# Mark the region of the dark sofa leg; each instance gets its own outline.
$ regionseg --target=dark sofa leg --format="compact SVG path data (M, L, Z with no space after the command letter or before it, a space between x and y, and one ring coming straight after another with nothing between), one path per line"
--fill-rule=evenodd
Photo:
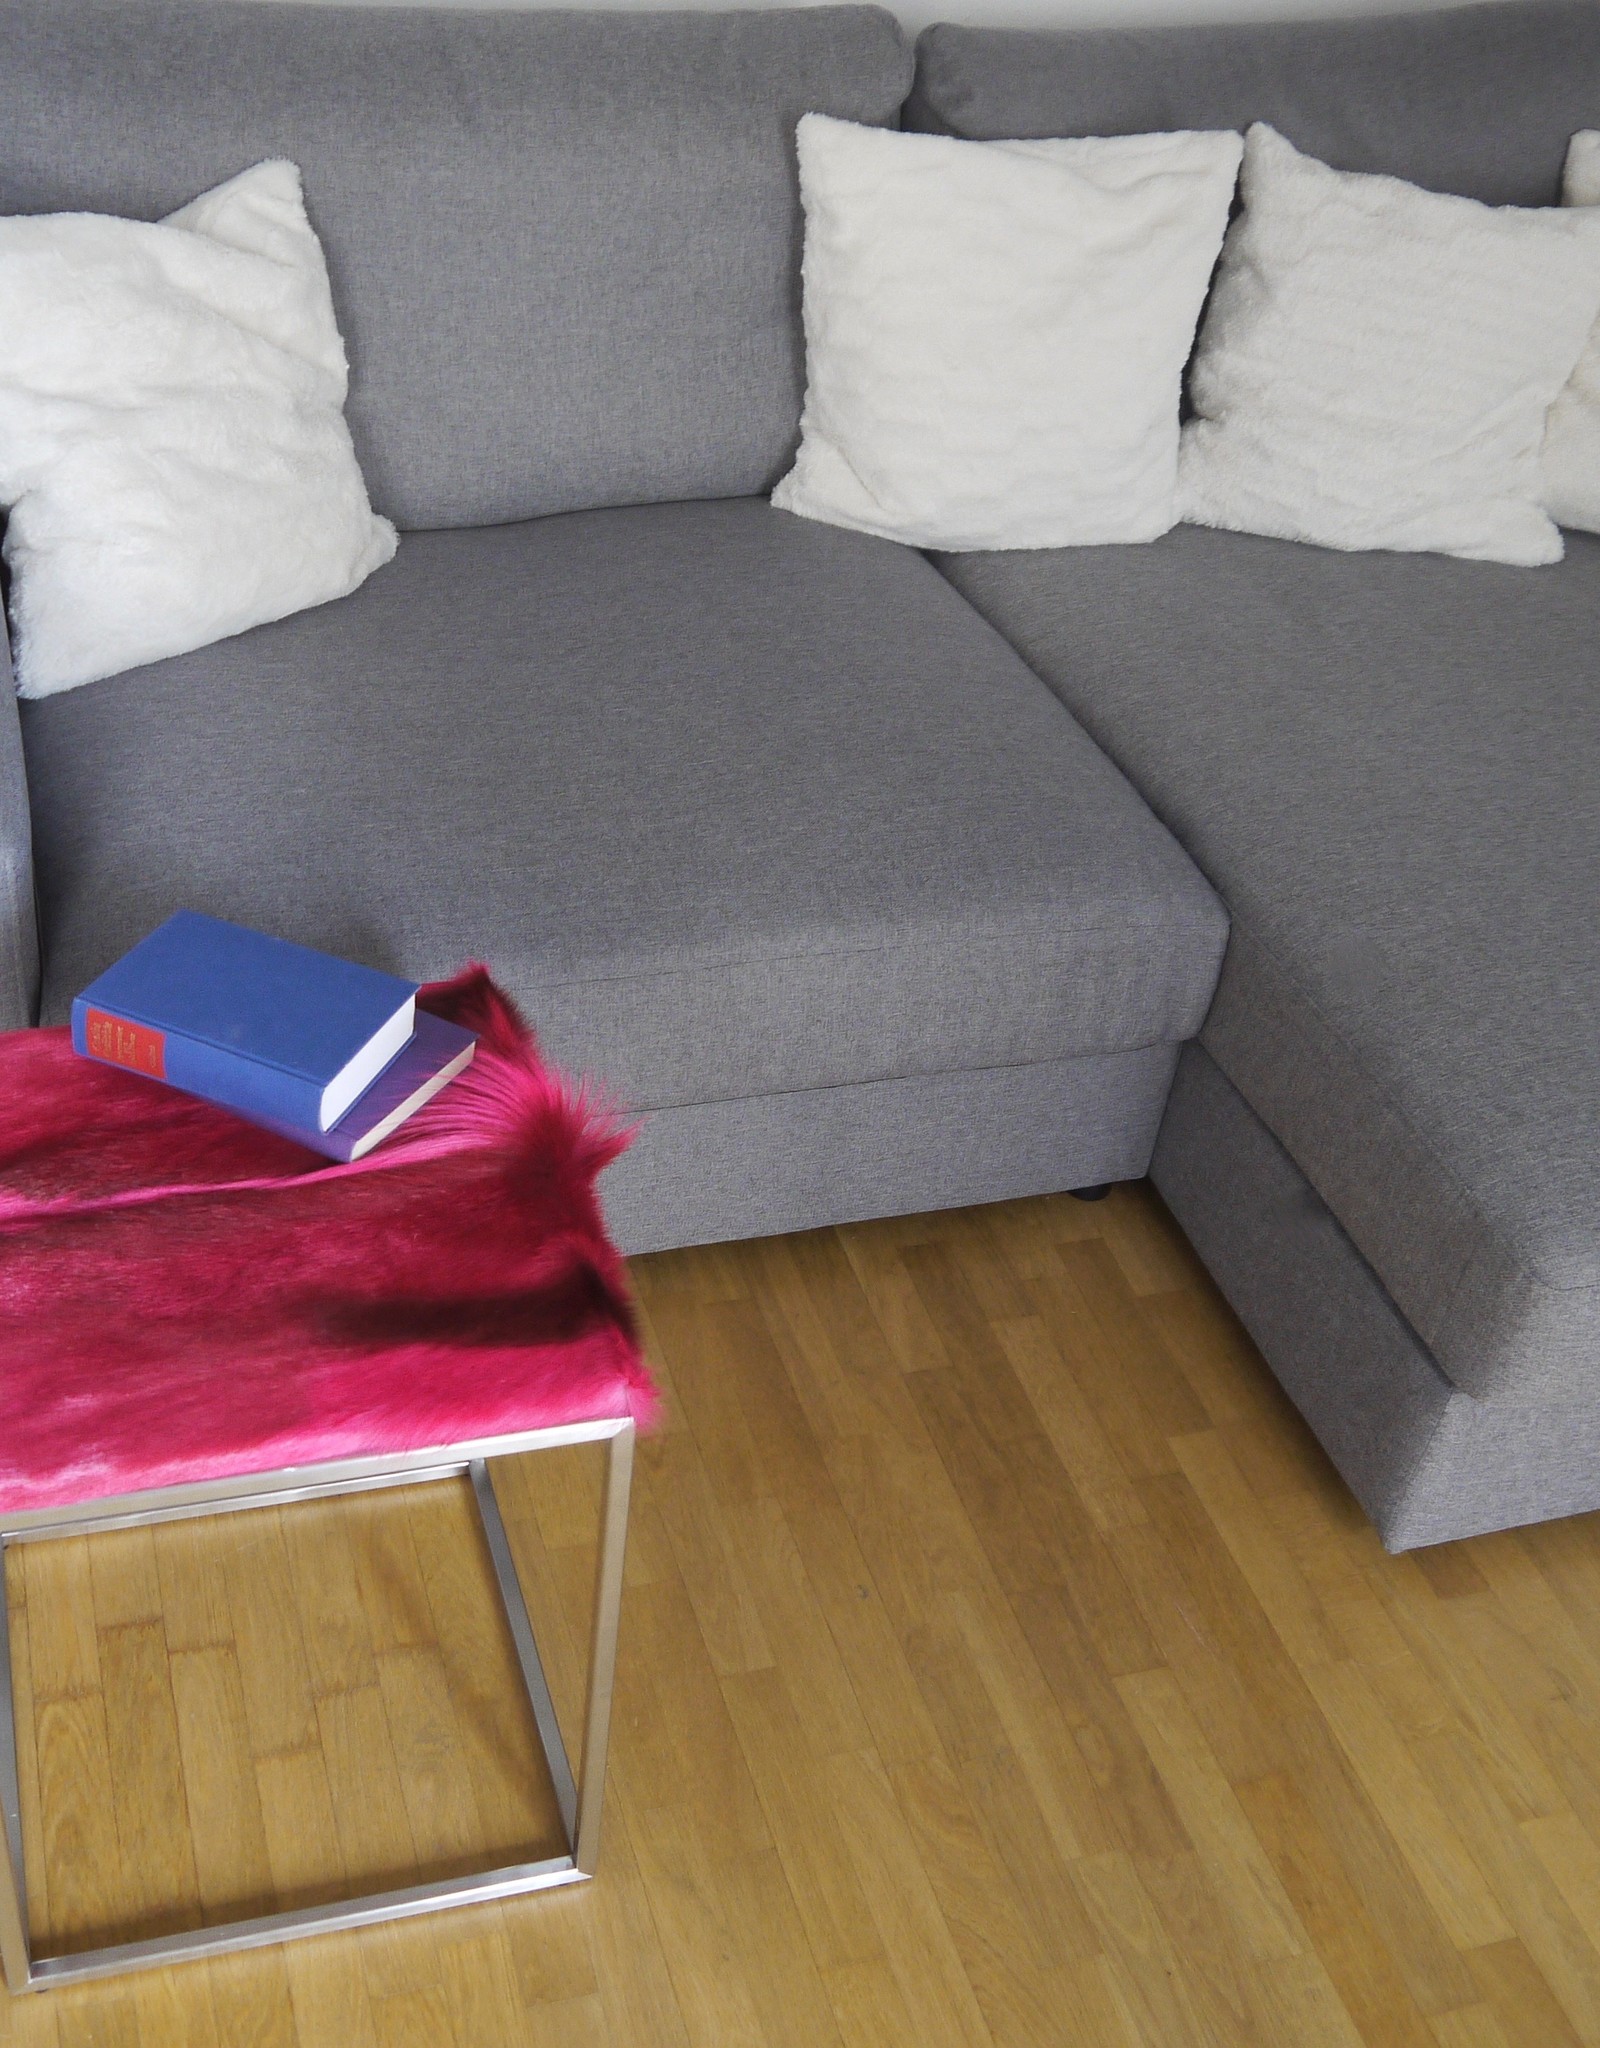
M1075 1199L1085 1202L1095 1202L1105 1199L1110 1191L1110 1184L1102 1184L1069 1190Z

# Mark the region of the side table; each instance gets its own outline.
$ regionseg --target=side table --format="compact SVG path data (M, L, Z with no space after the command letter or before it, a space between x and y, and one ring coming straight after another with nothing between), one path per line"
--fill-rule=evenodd
M8 1617L0 1572L0 1960L13 1993L575 1883L596 1870L635 1433L655 1410L622 1261L606 1232L594 1181L629 1139L601 1104L546 1066L521 1018L480 967L421 991L419 1004L479 1034L474 1064L385 1145L355 1165L329 1167L297 1146L143 1077L77 1059L62 1030L0 1033L0 1547L461 1477L469 1479L559 1809L563 1853L380 1893L68 1953L35 1956L30 1945ZM607 1445L580 1767L570 1763L491 1478L494 1459L588 1443Z
M631 1419L602 1418L482 1441L219 1480L0 1517L0 1798L6 1850L0 1875L0 1951L7 1987L14 1993L371 1924L581 1881L596 1869L615 1666L635 1427ZM29 1940L8 1615L2 1553L12 1545L432 1481L469 1476L536 1726L556 1796L566 1847L561 1855L426 1884L60 1955L34 1956ZM608 1444L580 1767L575 1781L494 1490L490 1459L598 1441Z

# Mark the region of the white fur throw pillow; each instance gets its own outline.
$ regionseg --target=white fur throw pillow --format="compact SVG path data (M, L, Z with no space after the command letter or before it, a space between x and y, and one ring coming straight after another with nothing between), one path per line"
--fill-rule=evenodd
M798 456L772 502L795 513L919 545L960 551L1151 540L1174 524L1180 380L1227 220L1242 143L1232 132L996 144L896 133L809 113L799 123L798 148L805 219L803 291L808 383Z
M0 219L0 502L10 509L6 538L19 691L37 698L172 655L350 592L396 551L394 527L373 514L342 411L349 379L320 244L305 215L298 169L284 161L251 168L157 225L82 213Z
M1494 208L1382 176L1342 173L1298 152L1272 129L1258 124L1246 136L1242 213L1231 227L1191 381L1197 416L1185 429L1180 488L1186 517L1199 523L1351 549L1423 550L1532 566L1561 558L1561 537L1543 507L1540 450L1548 411L1570 375L1600 308L1600 216L1589 222L1580 210Z
M1600 326L1595 326L1573 375L1549 414L1543 451L1545 507L1560 525L1600 532ZM1600 131L1582 131L1572 138L1566 162L1563 197L1567 207L1600 207Z

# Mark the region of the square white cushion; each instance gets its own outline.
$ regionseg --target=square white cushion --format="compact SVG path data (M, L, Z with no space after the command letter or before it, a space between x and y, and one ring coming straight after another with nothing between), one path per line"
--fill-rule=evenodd
M1388 176L1342 173L1301 154L1273 130L1258 124L1246 136L1241 213L1230 230L1190 384L1197 415L1185 428L1180 487L1186 517L1198 523L1353 549L1423 550L1528 565L1559 560L1563 543L1542 504L1540 453L1547 412L1569 377L1600 307L1600 225L1576 210L1493 208L1469 199L1428 192Z
M1600 324L1596 324L1570 380L1549 413L1543 452L1545 508L1560 525L1600 532ZM1566 162L1563 195L1565 206L1600 208L1600 131L1582 131L1572 138Z
M0 219L0 501L10 509L6 540L20 694L42 696L175 654L349 592L396 550L394 527L373 514L342 411L349 377L320 244L305 215L298 169L270 161L245 172L156 225L82 213Z
M960 551L1150 540L1173 525L1181 375L1226 224L1242 143L1232 132L992 144L886 131L812 114L799 123L798 146L805 225L803 288L808 386L797 461L772 498L786 510L916 545Z

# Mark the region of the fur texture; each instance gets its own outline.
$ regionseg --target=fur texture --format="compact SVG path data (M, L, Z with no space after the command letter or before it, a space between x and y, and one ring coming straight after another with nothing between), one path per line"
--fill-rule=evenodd
M803 304L808 384L796 464L772 494L778 508L915 545L960 550L1148 542L1174 524L1181 375L1225 230L1243 144L1233 132L986 142L891 132L808 112L798 124L797 151L804 213Z
M340 1167L157 1083L78 1059L64 1029L0 1035L0 1510L60 1504L187 1481L456 1442L595 1416L653 1417L655 1397L635 1333L623 1263L607 1238L594 1180L630 1141L607 1110L546 1067L527 1028L481 967L422 990L421 1004L480 1033L475 1063L386 1144L360 1162Z
M1493 207L1379 175L1340 172L1300 152L1264 123L1246 135L1241 212L1230 229L1190 379L1196 415L1183 429L1178 495L1193 522L1340 548L1435 552L1526 566L1560 560L1563 541L1541 503L1540 449L1550 408L1568 380L1600 311L1600 219L1580 209Z
M1548 415L1542 453L1545 508L1559 525L1600 533L1600 324L1598 320L1569 382ZM1563 202L1568 207L1600 208L1600 129L1577 132L1571 140L1564 173Z
M306 216L298 168L278 159L248 169L158 224L90 214L20 215L0 220L0 502L10 508L3 549L11 571L18 689L37 698L170 656L347 594L396 552L395 528L373 513L343 413L349 377L321 245Z

